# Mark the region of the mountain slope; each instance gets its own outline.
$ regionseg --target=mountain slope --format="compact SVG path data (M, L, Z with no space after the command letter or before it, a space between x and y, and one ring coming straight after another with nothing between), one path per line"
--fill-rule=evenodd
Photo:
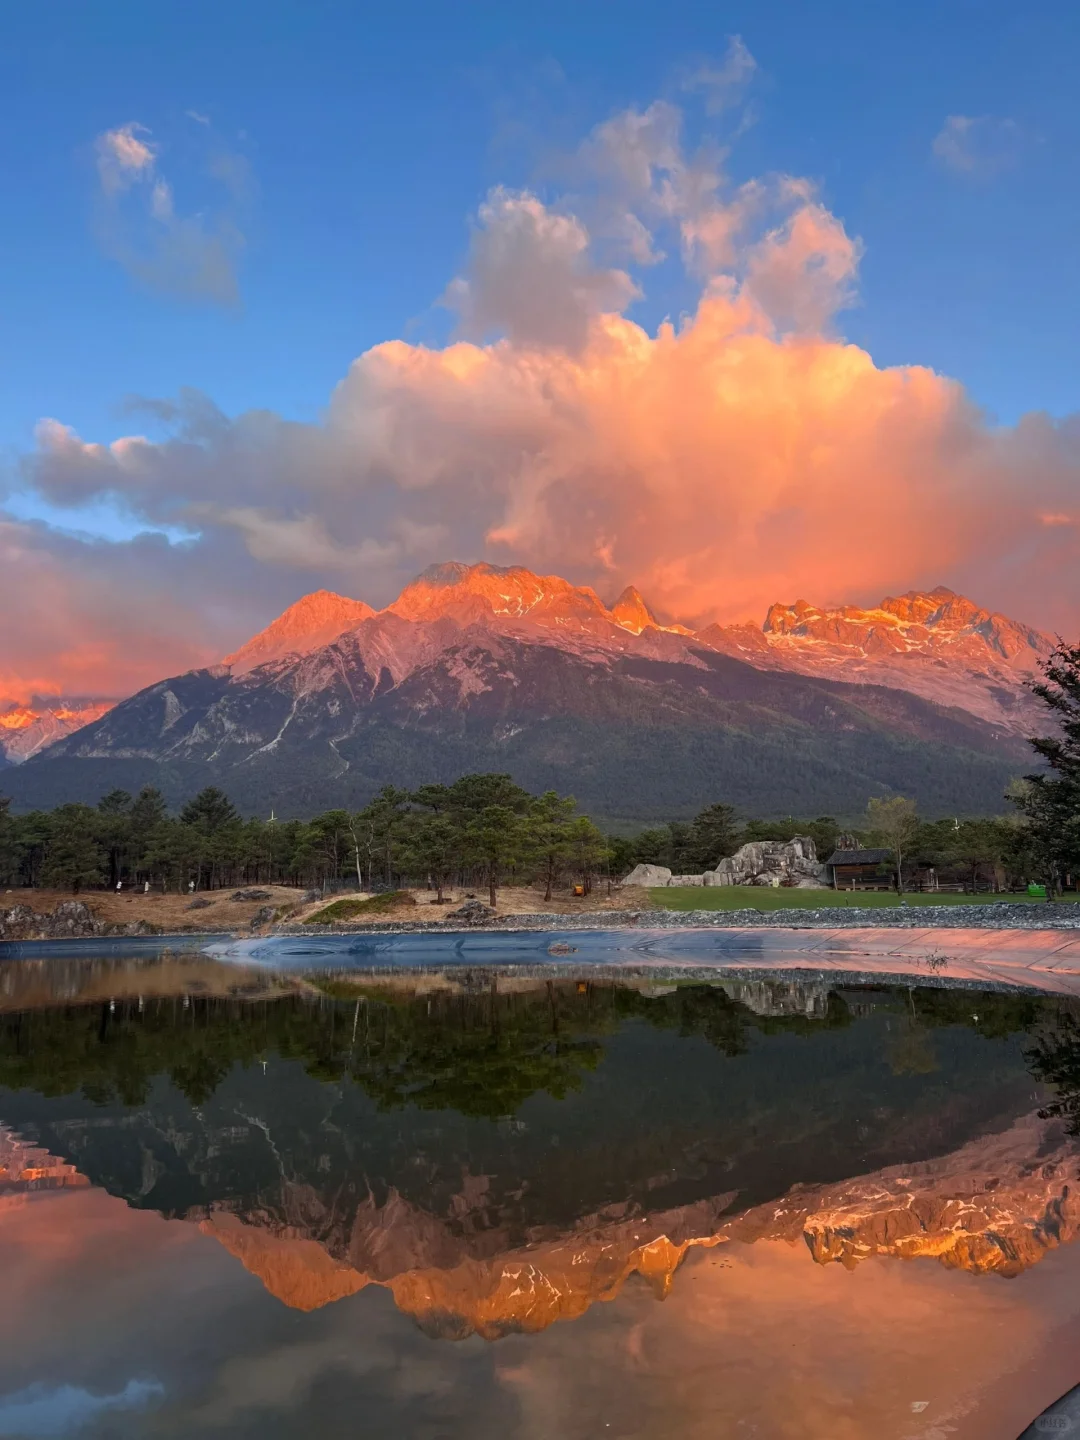
M764 627L713 625L696 633L661 624L638 591L629 586L609 609L593 590L520 568L450 563L429 568L383 611L326 591L305 597L218 666L159 682L52 745L5 785L20 806L97 799L103 788L158 783L174 801L204 783L220 783L248 810L303 814L322 806L360 803L387 781L409 784L479 769L509 770L529 788L559 787L607 818L642 819L690 813L717 796L759 813L859 813L871 794L911 793L930 814L1000 809L1006 782L1031 764L1024 736L1039 724L1026 682L1051 645L1049 638L941 589L886 599L873 610L820 610L803 602L771 608Z
M318 591L303 597L284 612L269 626L223 660L237 675L291 654L306 654L325 645L342 633L375 613L368 604L326 591Z
M115 702L111 700L68 700L36 701L28 706L12 706L0 714L0 764L20 764L76 730L94 721L109 710Z
M913 591L899 597L887 597L871 610L848 606L827 610L804 603L771 606L759 638L749 639L744 628L712 635L722 648L742 647L759 662L811 674L903 688L942 704L958 706L1024 736L1032 732L1042 718L1027 685L1053 647L1052 637L983 608L943 586L928 593Z
M949 711L899 691L761 669L674 636L620 632L620 643L566 647L547 633L499 633L479 624L462 627L449 618L411 623L393 614L374 616L309 655L287 657L237 675L224 666L176 677L144 690L21 769L11 789L19 805L48 803L58 795L91 799L101 783L142 783L154 773L173 799L212 779L248 809L302 814L319 805L359 804L387 780L409 785L477 769L508 770L530 788L560 787L603 816L640 819L695 809L714 795L765 814L862 810L868 795L897 789L915 795L928 810L994 809L1008 776L1022 768L1027 756L1013 737L959 710Z

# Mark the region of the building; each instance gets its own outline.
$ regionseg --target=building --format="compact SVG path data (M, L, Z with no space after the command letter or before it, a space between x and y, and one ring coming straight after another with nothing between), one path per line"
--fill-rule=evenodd
M888 849L857 848L834 851L825 862L829 884L835 889L892 887L895 883L895 871L892 852Z

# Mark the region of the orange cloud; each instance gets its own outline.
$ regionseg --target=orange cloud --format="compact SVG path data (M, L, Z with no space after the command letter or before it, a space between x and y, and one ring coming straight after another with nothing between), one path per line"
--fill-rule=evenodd
M804 178L772 175L733 186L714 152L685 153L678 108L661 101L598 125L571 163L579 193L548 206L533 194L496 187L479 210L465 269L444 294L469 338L438 349L391 340L360 355L335 391L321 424L295 425L265 411L229 418L196 392L147 404L175 433L162 443L134 436L92 445L55 420L42 422L23 480L54 505L78 506L111 497L150 527L187 529L197 540L95 548L9 524L0 596L15 619L0 648L0 690L24 700L31 688L111 694L224 652L306 590L329 588L381 606L429 562L450 559L521 563L614 593L633 581L666 616L690 622L762 618L773 601L872 602L886 592L945 583L1020 619L1069 632L1080 625L1080 528L1071 522L1080 488L1080 421L1028 414L1014 428L992 428L956 382L919 366L880 368L867 352L836 337L836 316L854 301L861 246ZM640 292L641 270L676 252L702 292L693 314L649 332L626 314ZM114 154L144 174L135 133Z

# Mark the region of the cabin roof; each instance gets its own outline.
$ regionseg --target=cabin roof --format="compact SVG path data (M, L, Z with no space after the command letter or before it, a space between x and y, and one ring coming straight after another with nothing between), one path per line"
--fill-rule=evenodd
M824 864L831 866L870 865L878 865L892 861L892 851L885 849L863 848L854 850L835 850Z

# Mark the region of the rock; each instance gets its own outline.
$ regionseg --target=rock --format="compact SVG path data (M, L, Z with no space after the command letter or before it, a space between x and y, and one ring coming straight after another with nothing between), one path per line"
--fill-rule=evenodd
M250 925L252 929L255 929L272 922L275 916L276 908L274 905L263 905L255 912L251 918Z
M819 863L814 843L810 837L798 836L789 841L758 841L745 844L732 856L720 860L707 883L715 885L797 885L805 887L825 886L827 882L827 869Z
M495 918L496 912L493 908L476 899L468 899L456 910L447 912L446 918L460 924L471 925L482 925Z
M655 888L666 887L671 883L672 873L670 869L662 866L646 864L638 864L622 882L625 885L634 885L646 888Z
M51 913L38 914L26 905L18 905L0 915L0 939L22 939L39 938L48 939L79 938L101 934L104 928L84 902L74 900L60 903Z
M186 908L188 911L210 908L213 902L205 897L196 897L190 902Z
M271 891L258 888L251 888L236 891L229 898L233 901L268 901L274 899Z
M666 884L671 887L680 886L702 886L705 882L705 878L703 874L696 875L682 875L678 876L672 875Z
M134 936L143 936L158 935L164 933L163 927L152 923L144 919L140 919L129 923L107 927L106 933L119 935Z

